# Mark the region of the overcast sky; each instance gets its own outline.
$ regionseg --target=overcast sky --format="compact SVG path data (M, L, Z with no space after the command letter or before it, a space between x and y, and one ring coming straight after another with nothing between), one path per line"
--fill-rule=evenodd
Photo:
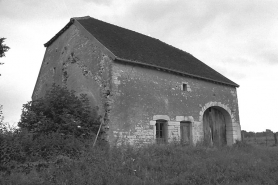
M202 61L215 69L241 86L237 89L239 102L240 123L243 130L252 131L262 131L269 129L278 132L278 121L276 117L278 113L278 89L277 85L278 79L278 1L256 0L124 0L46 0L42 1L36 0L0 0L0 37L7 37L6 44L11 47L4 58L0 58L0 62L5 62L0 68L0 104L4 105L3 110L6 122L15 123L19 121L23 104L30 100L44 55L45 49L43 45L68 23L71 17L89 16L126 28L151 36L190 53Z

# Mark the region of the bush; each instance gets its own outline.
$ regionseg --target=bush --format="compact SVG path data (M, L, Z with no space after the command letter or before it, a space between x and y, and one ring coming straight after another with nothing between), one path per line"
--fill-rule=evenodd
M86 138L86 139L78 137L67 135L69 136L62 135L59 133L42 134L34 138L32 133L25 131L21 130L8 135L1 134L0 141L0 171L7 173L9 173L14 170L19 169L23 172L29 172L32 168L33 164L42 163L46 164L54 159L58 156L64 156L68 157L72 159L77 159L83 152L89 148L92 143L94 138Z
M68 91L67 88L58 86L54 84L50 90L46 92L45 96L36 100L31 101L23 105L23 108L20 123L19 121L18 126L22 129L26 129L30 132L36 135L52 133L60 133L66 135L73 135L77 137L90 137L96 133L98 128L100 124L100 117L95 117L89 104L89 101L86 95L82 94L78 98L74 93L74 91Z
M18 168L30 170L30 165L39 161L42 162L47 162L60 155L69 157L73 159L78 158L92 143L100 123L100 117L95 117L89 104L89 101L86 95L75 96L74 91L68 91L66 88L53 85L43 98L31 101L24 105L23 107L21 119L18 125L20 129L10 130L2 121L0 127L0 171L10 172Z

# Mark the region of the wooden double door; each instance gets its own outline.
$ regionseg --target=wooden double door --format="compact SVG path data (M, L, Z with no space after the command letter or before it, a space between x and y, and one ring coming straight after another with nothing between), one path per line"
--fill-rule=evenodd
M225 117L221 110L217 109L218 108L211 107L205 111L203 118L204 138L204 142L210 144L208 145L217 146L222 146L227 144L226 135L226 122Z

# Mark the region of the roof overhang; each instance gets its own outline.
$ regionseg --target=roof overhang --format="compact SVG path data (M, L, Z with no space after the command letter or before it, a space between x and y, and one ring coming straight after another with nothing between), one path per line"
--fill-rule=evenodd
M148 64L138 61L134 61L121 58L120 58L116 56L115 60L113 61L117 62L130 63L141 66L145 66L151 68L155 68L155 69L169 72L184 76L186 76L190 77L207 81L211 82L228 86L233 87L237 87L238 89L239 85L237 84L225 83L223 82L208 78L203 77L196 75L191 74L179 71L171 69L165 68L159 66Z

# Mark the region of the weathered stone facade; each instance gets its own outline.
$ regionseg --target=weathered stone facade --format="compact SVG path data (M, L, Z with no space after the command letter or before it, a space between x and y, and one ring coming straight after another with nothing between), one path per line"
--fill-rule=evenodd
M207 137L208 133L213 132L210 137L212 143L218 141L215 136L222 137L223 142L229 145L233 144L237 140L241 140L239 116L236 87L231 85L227 85L188 75L176 73L170 70L166 70L163 68L146 66L137 64L123 60L117 60L117 57L77 22L72 23L48 45L32 98L35 99L44 95L45 91L54 83L65 86L79 94L87 94L93 108L92 113L102 115L103 119L103 129L107 132L103 136L111 145L130 144L135 146L145 144L157 142L158 137L162 137L165 142L177 142L184 141L190 144L196 144L203 141ZM211 109L216 110L220 116L215 126L211 126L214 118L208 113ZM220 127L225 130L225 133L218 133ZM161 126L158 125L160 120Z
M227 141L229 145L240 139L240 129L238 107L236 88L179 75L155 69L146 68L129 64L118 63L114 63L112 69L112 87L113 101L111 113L111 123L110 128L114 132L109 134L109 140L117 143L126 142L132 144L149 143L155 140L155 126L156 120L166 120L168 127L168 141L180 141L180 122L186 121L191 123L191 131L192 143L195 144L203 139L203 113L210 107L219 107L228 113L232 121L227 126ZM181 89L183 83L187 84L187 88L185 91Z

